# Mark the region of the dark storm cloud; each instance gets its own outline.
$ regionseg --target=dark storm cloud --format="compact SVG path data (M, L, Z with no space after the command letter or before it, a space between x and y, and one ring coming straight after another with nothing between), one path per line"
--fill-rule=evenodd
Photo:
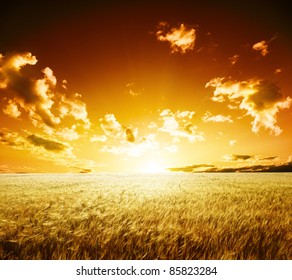
M50 140L37 136L34 133L26 138L29 142L35 146L40 146L44 148L49 151L58 152L64 151L66 148L67 147L63 144L59 142Z

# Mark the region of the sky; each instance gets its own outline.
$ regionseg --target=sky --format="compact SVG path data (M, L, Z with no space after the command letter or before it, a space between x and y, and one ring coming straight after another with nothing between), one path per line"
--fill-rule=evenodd
M0 23L0 173L45 172L150 172L291 171L292 159L291 131L292 113L292 88L291 84L292 62L292 45L291 18L284 2L248 1L160 1L153 2L109 1L105 3L98 1L63 1L59 3L35 1L11 2L3 8Z

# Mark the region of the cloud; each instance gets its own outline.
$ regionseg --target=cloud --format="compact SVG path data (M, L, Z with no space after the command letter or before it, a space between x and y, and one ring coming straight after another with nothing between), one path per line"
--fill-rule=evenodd
M73 117L75 121L82 121L84 125L85 130L86 129L90 128L91 124L89 118L88 120L88 115L86 107L86 104L80 99L82 98L81 94L76 93L73 95L67 95L65 94L61 95L59 111L60 111L60 117L62 118L66 117L71 116Z
M4 128L2 129L0 129L0 142L5 145L12 147L12 148L20 150L27 149L29 148L29 146L23 137L18 134L19 133L12 132Z
M85 168L76 166L72 166L72 168L78 170L80 174L81 173L91 173L93 170L89 168Z
M72 125L71 128L67 127L59 129L61 130L56 131L57 136L58 135L64 139L70 141L76 140L80 138L80 136L76 130L77 126L76 125Z
M208 111L203 115L202 120L205 122L226 122L233 123L233 121L230 115L226 116L222 115L213 115Z
M104 135L92 137L91 141L97 141L104 142L105 145L101 148L101 152L107 152L116 155L126 155L132 157L138 157L142 155L147 152L157 150L160 144L156 140L156 134L147 134L141 137L138 137L138 129L130 126L125 126L121 124L116 118L114 114L106 114L104 117L99 119Z
M72 167L77 166L81 168L88 169L93 169L96 167L96 163L92 160L82 159L77 158L73 153L73 148L67 143L46 138L40 135L33 134L27 131L13 132L3 128L4 129L0 129L0 143L4 145L8 146L16 150L23 150L28 151L38 159L52 162L57 165L68 167Z
M37 62L37 58L27 51L26 53L15 53L9 54L0 58L0 86L7 98L7 104L3 112L11 117L18 118L21 114L20 108L27 113L28 117L36 127L45 127L56 128L65 117L72 117L77 121L82 121L85 127L89 127L90 122L87 116L86 105L81 99L81 95L76 93L72 95L62 87L58 87L57 80L51 68L47 67L42 70L43 78L38 79L30 75L30 72L22 70L28 66L34 66Z
M133 130L130 128L126 128L125 132L127 141L133 143L135 142L135 136Z
M152 121L151 123L150 121L150 124L148 126L149 129L154 129L158 128L158 124L157 123Z
M173 144L171 145L167 145L163 148L166 148L164 149L171 153L177 153L178 149L177 145Z
M234 154L232 155L224 155L223 158L228 161L245 161L253 158L255 156L251 155L240 155Z
M0 165L0 173L11 173L14 171L11 169L5 164L6 165Z
M291 104L291 98L289 97L284 98L278 86L269 81L263 80L254 80L237 82L235 81L224 81L226 78L215 78L206 84L206 87L211 87L215 88L211 99L216 102L223 102L227 100L229 101L234 109L240 109L244 110L254 119L252 123L252 132L258 133L261 127L270 130L271 134L278 135L282 132L281 128L277 124L277 114L282 109L289 108Z
M268 43L264 40L261 41L256 43L255 43L252 48L254 49L252 50L258 51L260 52L262 56L266 56L269 53L268 48Z
M240 56L236 54L237 55L233 55L233 56L229 58L229 60L231 63L233 65L237 63L240 57Z
M116 119L114 115L115 114L106 114L104 117L99 119L100 123L101 123L101 127L104 132L106 136L111 137L115 137L119 138L122 136L123 132L122 126L121 125Z
M133 97L135 97L141 95L144 89L137 89L134 85L134 83L129 83L127 84L126 85L126 93L132 96Z
M108 138L104 135L95 135L91 137L90 140L92 142L105 142L107 139Z
M230 140L229 143L230 146L234 146L237 142L237 140Z
M104 117L99 119L101 126L102 129L105 134L105 136L111 139L121 140L125 140L132 143L135 142L135 139L138 132L137 129L132 128L130 127L126 127L122 125L117 121L115 116L113 115L115 114L106 114Z
M168 168L168 170L175 172L196 172L200 171L201 172L209 168L213 168L215 166L211 164L197 164L195 165L188 166L182 167L178 167Z
M101 149L102 152L107 152L116 155L125 155L133 157L138 157L148 152L152 152L160 150L164 150L175 154L178 150L177 142L184 138L192 142L205 140L203 133L198 131L196 126L191 122L195 112L189 111L177 111L173 113L170 109L165 109L160 112L159 116L162 124L152 122L147 127L155 130L155 132L140 136L137 129L130 126L122 125L113 114L107 114L102 118L100 118L101 129L103 130L104 134L103 136L97 136L92 138L91 141L99 141L104 143ZM171 141L164 141L159 143L156 136L165 137L165 132L171 137Z
M3 112L13 118L17 118L16 119L20 117L21 113L19 110L19 109L16 102L13 100L9 100L7 105L3 110Z
M63 151L68 147L62 143L55 141L46 139L41 137L34 134L27 136L27 140L35 146L39 146L49 151L58 152Z
M265 161L268 161L277 159L279 157L277 156L270 156L272 157L266 157L259 160Z
M168 23L166 22L160 22L157 28L158 30L156 33L157 39L160 41L164 41L170 43L171 53L180 52L183 54L190 50L193 50L195 44L196 36L196 31L194 28L190 28L186 27L182 22L178 28L174 27L170 29Z
M281 68L277 68L274 73L277 74L281 73L282 71L282 69Z
M195 165L191 166L181 167L168 168L168 170L175 172L195 172L202 173L200 172L215 173L217 172L220 173L245 172L292 172L292 162L288 162L286 163L275 165L256 165L237 167L217 167L213 165L203 164ZM204 167L206 167L201 169L200 166Z
M22 68L27 65L35 65L37 62L36 58L30 53L24 53L22 54L11 54L1 59L1 66L0 70L2 78L2 88L9 90L15 93L14 104L15 106L16 101L18 105L29 113L29 115L35 122L40 120L47 125L52 127L59 123L60 119L54 116L51 109L54 102L51 99L51 93L50 88L55 86L55 81L52 76L52 72L48 67L43 70L44 75L43 79L36 80L27 76L21 72Z
M229 168L222 168L218 167L214 168L209 168L211 169L204 171L207 172L220 172L224 173L235 172L292 172L292 163L290 162L288 163L287 163L276 165L255 165L239 167Z
M134 143L128 141L112 142L102 147L101 151L103 152L107 152L116 155L126 155L132 157L139 157L146 153L150 152L151 151L157 151L159 148L159 143L155 140L156 136L153 134L148 134L143 137Z
M50 152L57 153L62 152L67 153L67 155L71 154L71 149L69 145L64 143L59 142L54 140L51 140L35 134L32 134L26 131L22 131L18 133L9 131L6 129L0 129L0 142L5 145L7 145L15 149L20 150L29 150L34 153L41 155L41 158L46 158L46 154L43 149ZM39 147L44 148L39 152ZM38 149L33 149L36 147Z
M177 111L174 113L169 109L165 109L160 113L160 117L163 122L163 126L157 129L160 131L165 132L172 136L174 142L178 142L180 138L187 138L190 142L203 141L205 140L203 132L197 131L197 127L192 123L192 119L195 112L191 111Z

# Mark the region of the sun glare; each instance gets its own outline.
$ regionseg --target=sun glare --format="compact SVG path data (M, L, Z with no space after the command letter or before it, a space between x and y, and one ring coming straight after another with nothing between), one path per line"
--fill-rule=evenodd
M165 169L159 162L151 161L149 162L148 162L143 166L141 171L144 173L162 173L167 171Z

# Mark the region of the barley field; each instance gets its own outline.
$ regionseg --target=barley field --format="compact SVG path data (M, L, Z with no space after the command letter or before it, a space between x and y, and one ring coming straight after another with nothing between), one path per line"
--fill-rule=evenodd
M202 259L207 260L236 259L260 259L279 260L292 258L292 173L237 173L221 174L217 173L179 174L169 174L46 174L0 174L0 259L13 260L39 259L48 260L71 259L80 260L90 259L127 260L162 259L173 260Z

